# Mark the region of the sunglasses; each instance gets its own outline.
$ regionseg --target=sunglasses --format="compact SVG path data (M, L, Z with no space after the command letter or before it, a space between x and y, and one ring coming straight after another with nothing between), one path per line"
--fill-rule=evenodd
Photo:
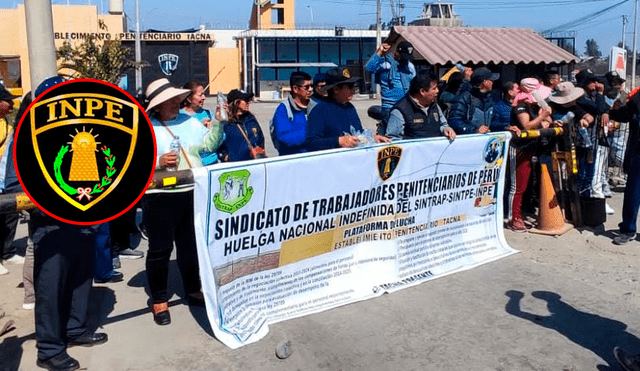
M301 88L305 90L311 90L313 88L312 84L306 84L301 86L299 85L298 85L295 87Z

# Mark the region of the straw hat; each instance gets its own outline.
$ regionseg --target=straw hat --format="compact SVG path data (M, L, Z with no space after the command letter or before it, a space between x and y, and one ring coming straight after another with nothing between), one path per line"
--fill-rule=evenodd
M582 88L576 87L570 82L563 82L558 85L556 89L553 93L549 98L550 101L559 104L565 104L575 100L581 97L585 92Z
M146 110L147 112L164 102L169 100L179 95L183 100L192 92L188 89L179 89L171 86L170 82L165 78L161 78L150 83L146 90L146 95L148 102Z

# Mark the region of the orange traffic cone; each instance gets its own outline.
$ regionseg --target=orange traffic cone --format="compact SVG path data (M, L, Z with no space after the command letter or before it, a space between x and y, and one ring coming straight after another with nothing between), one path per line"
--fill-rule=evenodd
M554 188L546 164L542 162L541 166L540 189L540 205L538 213L538 223L537 228L530 229L530 232L535 233L555 236L563 234L574 228L573 226L565 222L562 211L558 202Z

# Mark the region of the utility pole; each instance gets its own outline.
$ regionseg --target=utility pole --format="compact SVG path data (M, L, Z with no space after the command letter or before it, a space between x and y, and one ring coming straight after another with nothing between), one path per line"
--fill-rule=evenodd
M140 18L139 0L135 0L135 22L136 20L135 29L135 57L136 63L135 72L136 96L138 97L142 96L143 92L142 83L142 72L141 51Z
M54 42L52 12L51 0L24 0L29 62L30 82L32 94L35 94L36 89L41 82L47 78L57 75L56 50Z
M381 0L377 0L376 22L376 50L379 48L382 43L381 28ZM376 83L376 97L380 97L380 85Z
M636 67L636 63L637 43L636 45L637 37L637 29L638 7L638 0L635 0L634 21L633 41L632 68L632 72L631 89L635 88Z
M626 15L622 15L622 48L625 49L625 39L626 25L628 22L627 16Z

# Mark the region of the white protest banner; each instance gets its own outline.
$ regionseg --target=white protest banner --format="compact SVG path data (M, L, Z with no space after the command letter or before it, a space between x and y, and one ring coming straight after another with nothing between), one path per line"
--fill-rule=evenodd
M268 324L313 313L382 295L451 273L471 268L516 253L507 245L502 232L502 193L508 133L460 136L451 143L444 138L416 140L349 150L328 151L194 169L195 187L195 223L200 271L208 316L216 337L232 349L256 341L267 334Z

